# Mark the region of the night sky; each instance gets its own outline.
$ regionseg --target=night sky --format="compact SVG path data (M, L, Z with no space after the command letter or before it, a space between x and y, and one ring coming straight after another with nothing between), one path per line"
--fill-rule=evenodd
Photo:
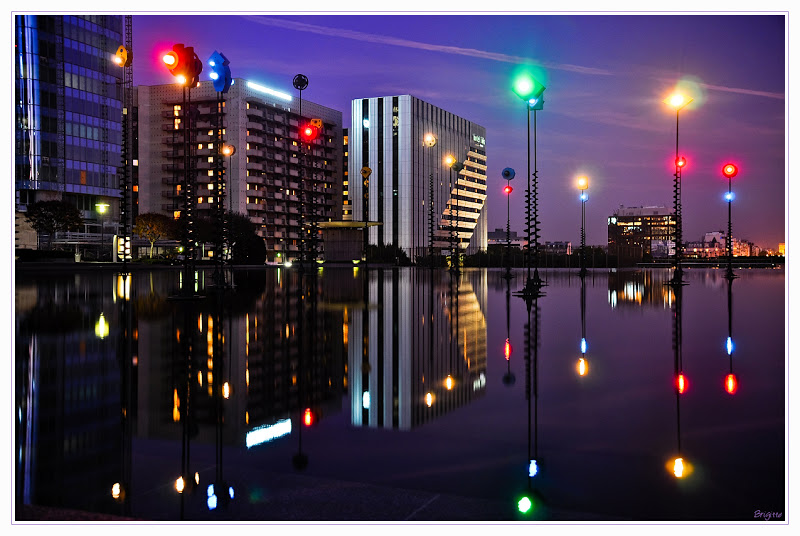
M233 77L249 79L294 95L292 76L303 72L311 82L302 97L343 112L344 127L350 127L350 100L408 93L487 128L488 229L506 227L506 204L500 172L507 166L517 171L511 203L511 229L524 234L526 154L526 115L524 103L510 90L516 73L526 68L546 86L544 110L537 113L537 147L541 241L580 241L580 203L574 180L583 173L591 178L587 206L587 245L607 244L607 219L618 206L672 206L676 115L663 101L679 83L695 101L680 112L680 152L689 160L682 177L683 240L699 240L705 232L727 229L726 180L720 171L724 163L735 162L740 170L734 180L733 235L772 250L785 240L786 142L786 20L783 14L619 15L492 14L476 15L199 15L133 15L134 85L173 83L172 77L160 63L160 55L177 42L193 47L203 62L216 49L228 57Z

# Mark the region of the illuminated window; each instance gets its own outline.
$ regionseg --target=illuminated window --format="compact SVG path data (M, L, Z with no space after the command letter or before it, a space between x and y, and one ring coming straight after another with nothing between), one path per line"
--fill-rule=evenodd
M133 190L134 192L138 192L138 185L133 185Z
M201 204L204 202L204 198L202 197L198 197L198 203Z
M209 163L213 163L214 159L214 157L208 157L208 161Z
M212 149L214 148L214 144L212 143L208 143L207 145L207 149Z
M180 218L181 211L174 211L173 214L173 218L176 220Z
M214 176L214 171L212 170L208 170L207 174L209 177Z

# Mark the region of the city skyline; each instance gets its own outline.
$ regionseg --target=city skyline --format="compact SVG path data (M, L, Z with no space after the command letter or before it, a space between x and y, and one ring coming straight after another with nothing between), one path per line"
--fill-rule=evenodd
M683 232L685 240L724 228L727 220L726 182L720 170L727 161L735 162L741 171L734 181L733 235L771 249L785 241L786 128L785 15L412 15L133 15L134 85L170 84L172 78L160 63L160 54L176 42L194 47L203 62L215 49L228 56L233 76L254 80L296 96L290 81L299 72L311 80L303 97L343 112L344 127L350 127L349 106L352 99L408 93L487 128L488 229L504 226L506 215L501 169L512 166L517 172L511 203L511 228L524 233L526 149L526 115L524 103L510 90L513 78L524 66L546 86L544 109L537 114L536 143L541 241L579 241L580 203L574 182L579 175L590 176L587 211L587 244L607 243L606 219L620 206L672 206L676 113L661 102L680 81L695 100L680 114L680 153L689 159L682 178Z

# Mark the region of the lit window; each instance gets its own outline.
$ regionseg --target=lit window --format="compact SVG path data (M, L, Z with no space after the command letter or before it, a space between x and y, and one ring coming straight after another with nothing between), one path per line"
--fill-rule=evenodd
M198 149L202 149L203 147L202 143L199 143L198 145Z
M174 219L176 220L180 218L181 211L174 211L173 216Z
M214 148L214 144L212 143L208 143L207 145L207 149L212 149Z
M210 177L214 175L214 171L212 170L208 170L207 175Z
M208 161L209 163L213 163L214 159L214 157L208 157Z
M204 198L202 197L198 197L198 203L201 204L204 202Z

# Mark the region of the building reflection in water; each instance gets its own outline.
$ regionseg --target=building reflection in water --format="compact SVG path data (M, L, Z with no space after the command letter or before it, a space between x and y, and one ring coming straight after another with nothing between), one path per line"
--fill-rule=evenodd
M406 430L423 424L482 396L486 387L486 320L484 314L487 287L484 271L467 271L455 275L444 271L376 268L362 271L363 294L360 306L347 310L348 322L346 326L348 366L348 390L352 425L401 429Z
M646 270L612 270L608 276L608 302L612 308L631 306L638 307L644 306L659 307L666 309L671 308L675 300L675 290L667 284L671 272L660 270Z

